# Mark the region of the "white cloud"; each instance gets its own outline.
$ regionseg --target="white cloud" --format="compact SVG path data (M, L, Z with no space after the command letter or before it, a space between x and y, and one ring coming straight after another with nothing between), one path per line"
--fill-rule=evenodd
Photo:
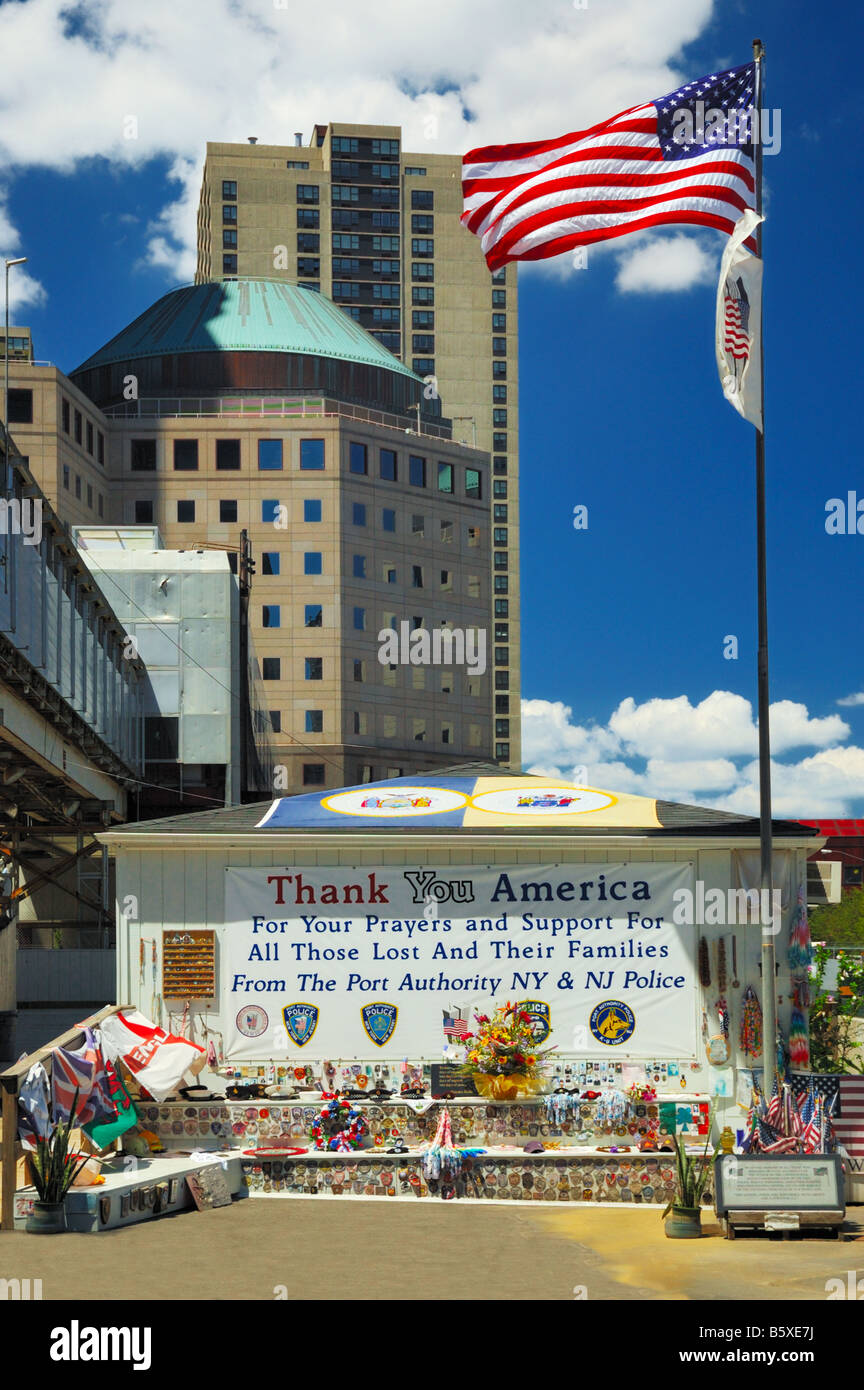
M607 0L580 10L562 0L537 8L512 0L439 0L432 10L407 10L402 0L331 0L323 12L326 51L304 36L296 0L251 5L247 0L149 0L145 7L112 0L31 0L25 4L0 5L0 52L16 55L4 74L4 99L0 117L0 163L14 176L35 165L71 172L78 161L96 156L120 166L138 166L158 155L182 162L171 170L183 187L138 251L173 275L188 274L195 227L189 216L189 178L175 171L191 163L198 181L206 140L290 143L295 129L308 137L314 121L378 122L402 125L406 150L461 152L477 144L548 137L586 126L632 104L672 90L686 75L679 54L704 31L712 16L712 0L651 0Z
M623 700L605 725L573 725L571 707L538 699L523 702L523 742L525 771L548 777L570 778L608 789L756 815L759 807L757 734L748 700L720 690L693 707L686 696L637 702L631 698ZM778 816L807 818L851 815L864 794L864 748L837 745L851 731L839 717L811 718L805 706L780 700L771 709L772 747L775 753L806 747L820 750L795 762L773 761L773 813Z
M702 284L711 284L717 281L719 259L715 250L710 249L694 238L683 234L677 234L672 236L652 237L639 245L633 245L621 255L615 283L618 290L624 293L652 293L685 291Z
M855 707L864 705L864 691L840 698L835 702L840 706L851 707Z
M22 308L40 306L47 298L46 288L22 266L14 266L9 271L9 303L10 325L15 324ZM10 219L5 202L6 193L0 189L0 272L5 277L4 262L21 254L21 240L20 235ZM2 292L5 299L5 284Z

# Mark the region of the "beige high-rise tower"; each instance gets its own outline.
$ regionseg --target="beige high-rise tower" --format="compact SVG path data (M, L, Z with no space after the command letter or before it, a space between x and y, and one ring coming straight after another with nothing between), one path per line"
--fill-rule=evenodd
M503 763L520 767L520 630L519 607L517 286L515 264L490 274L477 239L462 226L461 156L403 152L400 126L316 125L308 145L297 134L292 145L208 143L199 207L197 283L227 276L283 278L322 291L427 382L427 391L440 393L446 414L454 423L454 437L489 453L492 459L491 580L494 606L492 708L495 756Z

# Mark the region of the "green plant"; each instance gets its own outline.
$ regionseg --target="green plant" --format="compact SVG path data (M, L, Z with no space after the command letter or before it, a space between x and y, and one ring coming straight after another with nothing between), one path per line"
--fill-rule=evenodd
M673 1136L676 1158L676 1173L675 1194L662 1213L662 1218L666 1217L674 1206L691 1209L698 1209L719 1146L709 1156L710 1128L702 1153L694 1157L687 1154L678 1135Z
M860 952L838 950L821 941L814 945L815 974L813 980L813 998L809 1020L811 1065L814 1071L845 1073L863 1071L862 1043L856 1033L860 1032L859 1016L864 1008L864 956ZM826 964L833 958L837 959L839 967L836 987L829 991L824 986Z
M58 1121L48 1138L37 1138L37 1146L31 1157L34 1182L40 1202L61 1203L78 1173L85 1165L88 1155L83 1155L80 1162L68 1152L70 1136L76 1114L79 1091L75 1090L68 1122Z

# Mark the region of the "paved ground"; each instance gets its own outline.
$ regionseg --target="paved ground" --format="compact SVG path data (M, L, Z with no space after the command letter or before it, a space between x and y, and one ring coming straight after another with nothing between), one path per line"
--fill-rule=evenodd
M825 1279L855 1270L864 1276L864 1241L742 1239L727 1243L710 1224L702 1241L667 1241L657 1211L577 1208L566 1210L484 1208L456 1202L425 1205L289 1200L246 1200L224 1209L185 1213L110 1233L39 1238L25 1233L0 1235L0 1278L42 1278L43 1300L65 1300L86 1289L88 1299L160 1300L272 1300L282 1285L285 1297L316 1300L574 1300L574 1287L584 1287L588 1300L825 1300Z

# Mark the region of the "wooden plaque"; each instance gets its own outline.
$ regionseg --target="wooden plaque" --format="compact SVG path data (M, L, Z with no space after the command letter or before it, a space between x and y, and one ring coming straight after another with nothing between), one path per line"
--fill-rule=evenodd
M163 930L162 947L162 993L164 998L213 998L216 992L215 951L215 931L191 929Z

